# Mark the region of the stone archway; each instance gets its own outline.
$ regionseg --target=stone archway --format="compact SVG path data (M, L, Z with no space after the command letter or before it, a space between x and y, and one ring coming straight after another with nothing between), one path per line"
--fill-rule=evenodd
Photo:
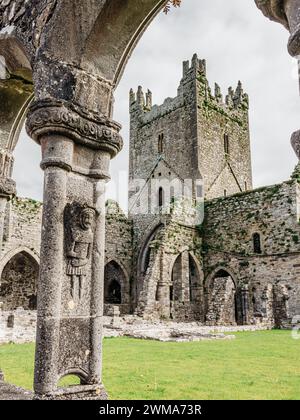
M128 277L125 271L120 264L113 260L106 264L105 268L104 281L104 313L107 315L113 315L113 306L118 306L120 311L122 315L130 313L130 299L129 290L130 290Z
M238 321L237 304L237 287L233 277L226 269L220 268L211 275L206 284L207 306L206 321L208 325L236 325Z
M26 310L37 310L37 284L39 272L39 265L33 257L25 251L21 251L10 258L4 267L2 271L0 286L0 301L2 304L1 309L5 311L12 311L18 308L22 308Z
M193 321L202 319L204 311L203 304L203 284L199 264L193 254L188 251L184 251L176 257L175 261L172 267L171 276L170 287L170 317L174 319L180 319Z
M26 127L30 136L42 146L43 154L42 168L45 172L44 194L45 198L41 255L41 279L39 291L42 303L39 314L35 373L35 392L37 398L64 398L73 397L98 399L107 397L101 381L101 331L103 307L102 288L104 269L104 208L105 204L104 185L109 177L109 161L122 149L122 140L119 134L120 125L112 120L113 92L120 78L132 50L151 21L166 4L168 0L105 0L101 1L29 0L17 0L0 3L0 54L4 55L9 66L27 68L32 63L35 92L35 103L31 106ZM270 17L284 24L292 33L289 45L293 56L299 55L299 0L256 0L257 5ZM70 368L74 369L74 374L86 371L86 386L57 392L57 382ZM74 302L69 294L70 284L76 276L84 279L84 291L79 302ZM5 178L3 191L9 196L14 193L13 185ZM292 142L300 158L300 141L296 135ZM71 206L70 212L74 217L69 219L63 218L67 206Z

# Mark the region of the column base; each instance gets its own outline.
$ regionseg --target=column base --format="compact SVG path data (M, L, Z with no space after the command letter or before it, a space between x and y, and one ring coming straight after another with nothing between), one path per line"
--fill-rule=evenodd
M108 395L103 385L77 385L79 386L74 386L66 388L59 389L50 395L41 395L35 394L33 399L36 400L108 400Z

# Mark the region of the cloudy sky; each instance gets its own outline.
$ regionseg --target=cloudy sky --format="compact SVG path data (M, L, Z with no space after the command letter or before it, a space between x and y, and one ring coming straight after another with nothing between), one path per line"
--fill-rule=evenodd
M123 124L122 134L125 141L125 148L112 163L111 170L113 181L120 179L124 184L128 163L128 136L129 126L128 103L128 92L132 86L135 90L139 84L152 91L154 103L161 104L166 97L176 96L176 91L181 77L182 61L191 58L195 51L199 57L207 60L208 78L212 87L215 81L220 84L224 94L229 86L236 86L239 79L243 82L244 88L250 97L250 124L252 148L252 162L255 187L276 183L288 179L296 163L296 158L290 146L290 134L299 128L299 109L300 105L296 62L287 53L288 32L278 24L268 21L255 6L254 0L183 0L182 8L173 10L167 17L162 12L150 26L137 47L128 64L122 80L116 92L116 101L114 119ZM42 200L42 172L39 168L40 156L39 146L36 145L23 134L15 152L16 161L14 174L17 184L19 195ZM126 188L121 188L123 195L115 197L112 184L108 191L108 195L121 201L122 207L126 207Z

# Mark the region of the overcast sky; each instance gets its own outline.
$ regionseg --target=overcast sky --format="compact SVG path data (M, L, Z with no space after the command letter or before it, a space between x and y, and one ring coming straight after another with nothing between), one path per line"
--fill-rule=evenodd
M215 81L219 83L224 94L229 86L236 86L239 79L243 82L244 88L250 97L250 125L252 152L252 162L255 187L276 183L288 179L296 164L296 158L290 144L291 133L299 128L299 109L300 105L296 62L288 55L286 46L289 34L283 27L266 19L256 7L253 0L183 0L182 8L172 10L169 15L160 14L147 30L130 59L122 80L116 92L116 97L114 119L123 125L122 135L125 141L125 148L112 163L111 171L114 182L120 177L124 184L128 163L128 133L129 129L128 98L129 89L142 85L145 90L149 88L153 93L153 103L161 104L167 96L174 97L181 77L182 61L188 59L196 52L199 57L207 60L208 78L212 87ZM20 140L15 153L16 160L14 174L19 195L42 200L42 172L39 168L40 156L39 146L36 145L23 134ZM121 201L122 207L126 207L126 185L122 190L123 196L115 197L110 186L108 195Z

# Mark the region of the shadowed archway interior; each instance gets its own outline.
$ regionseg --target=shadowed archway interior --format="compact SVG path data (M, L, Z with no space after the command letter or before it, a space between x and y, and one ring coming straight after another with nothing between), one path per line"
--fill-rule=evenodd
M36 290L39 272L39 267L37 263L29 254L24 251L17 254L11 258L4 268L2 272L0 290L0 300L2 303L2 309L5 311L11 311L20 308L27 310L36 310L37 302L37 294Z

